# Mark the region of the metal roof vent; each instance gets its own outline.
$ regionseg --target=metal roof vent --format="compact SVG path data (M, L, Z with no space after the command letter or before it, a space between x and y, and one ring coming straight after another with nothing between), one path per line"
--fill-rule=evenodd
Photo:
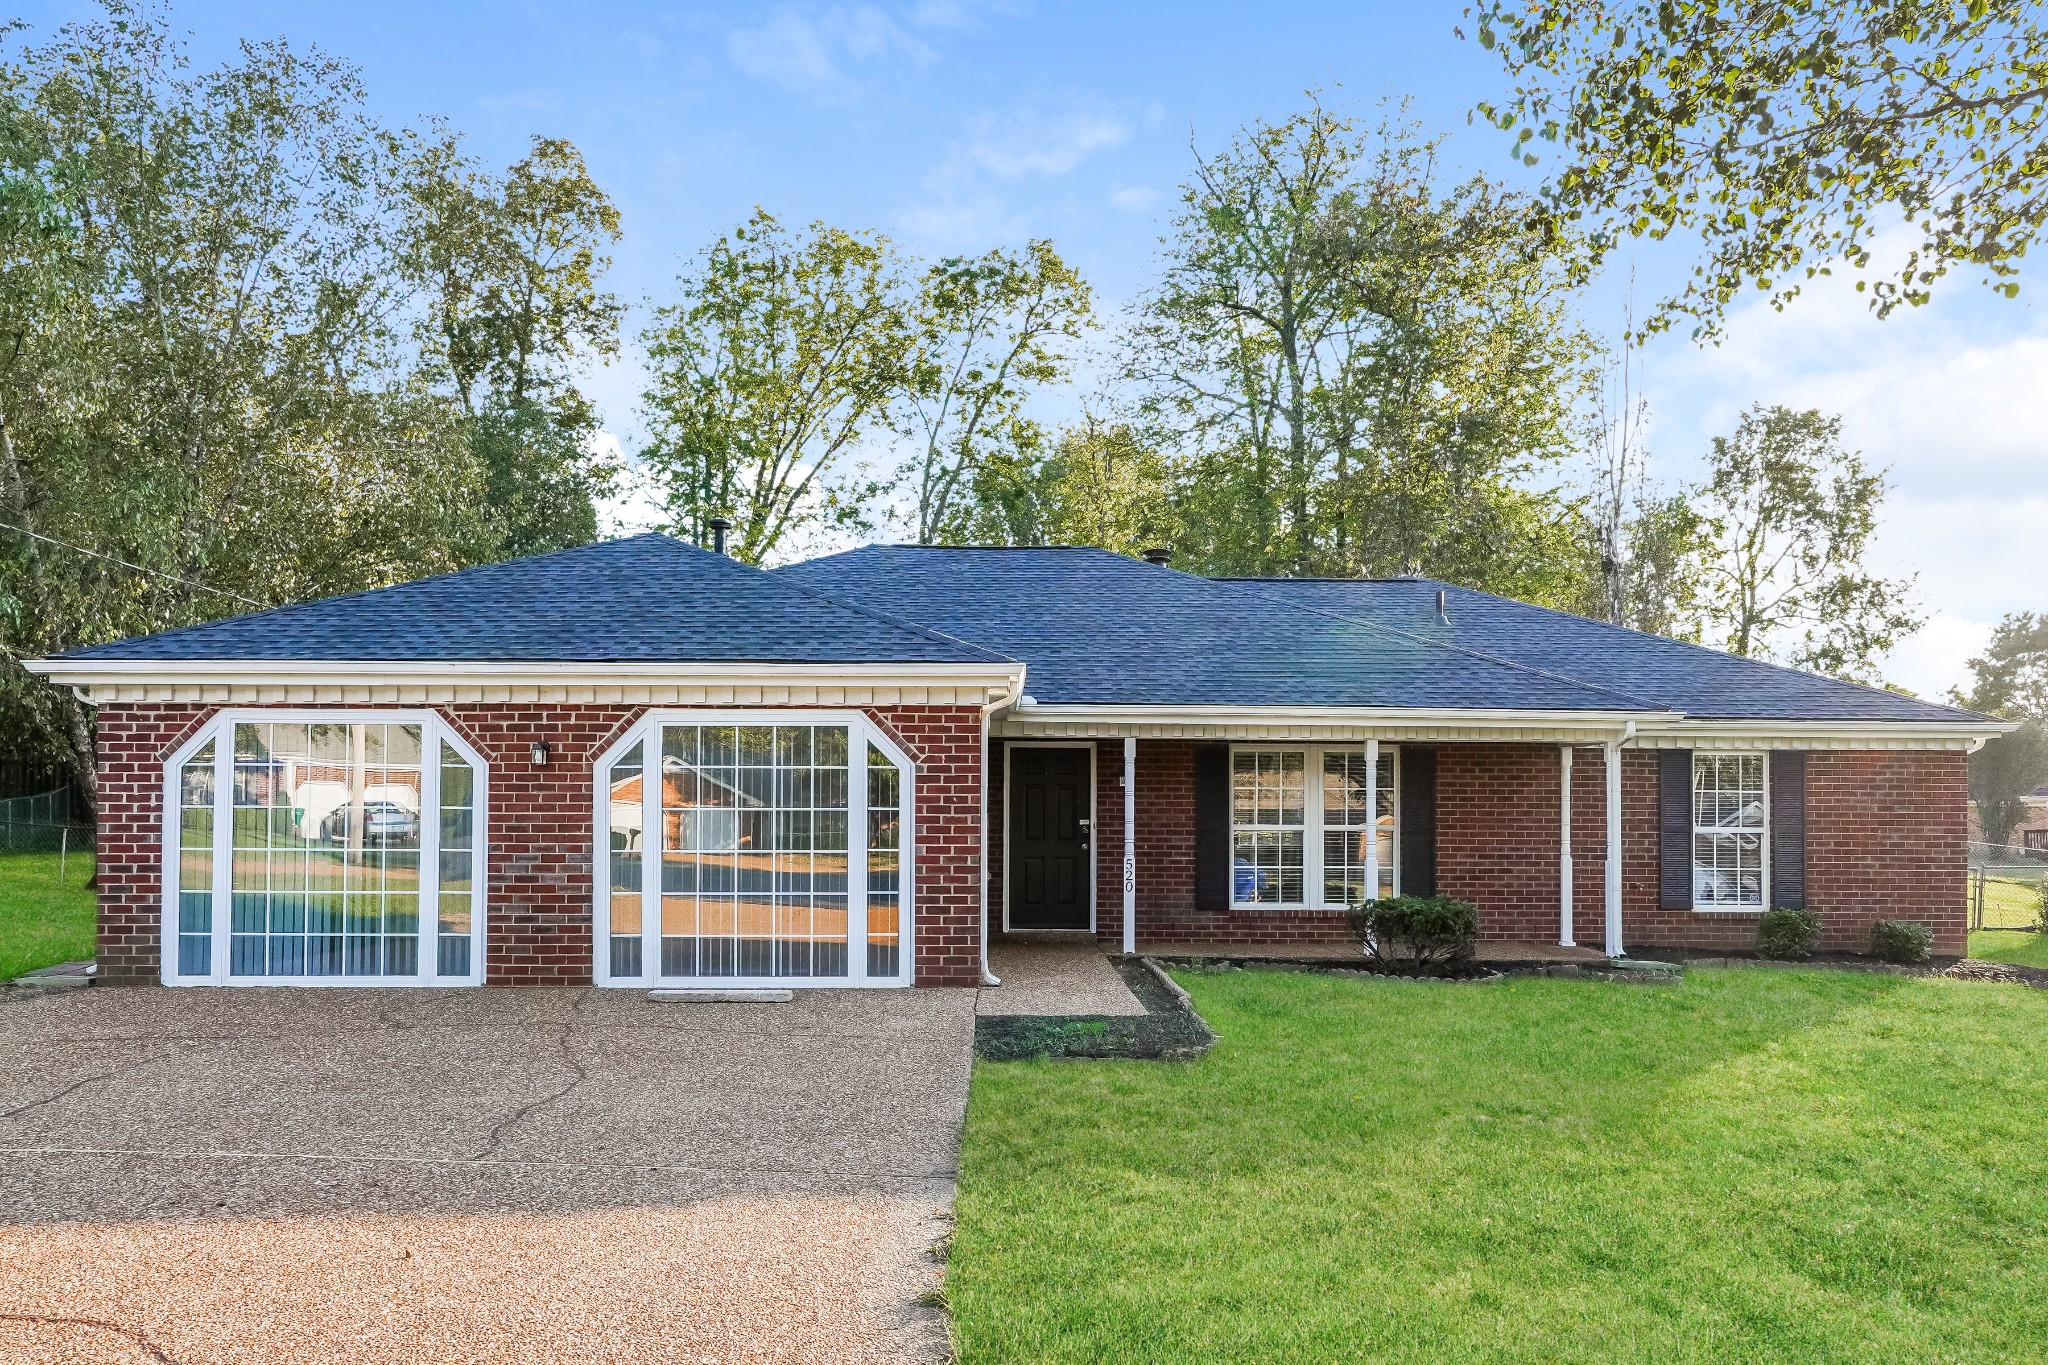
M1151 547L1142 552L1144 560L1151 564L1162 566L1169 565L1174 554L1169 547Z
M721 555L726 554L726 537L733 524L729 519L722 517L715 517L707 520L706 525L712 535L712 552Z

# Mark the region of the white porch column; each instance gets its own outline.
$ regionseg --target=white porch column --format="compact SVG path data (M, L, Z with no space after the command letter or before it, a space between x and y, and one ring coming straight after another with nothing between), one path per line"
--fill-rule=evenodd
M1610 958L1623 956L1622 930L1621 777L1619 741L1608 741L1605 745L1606 810L1605 915L1605 951Z
M1137 741L1135 737L1127 736L1124 740L1123 799L1124 812L1123 827L1122 907L1123 951L1126 955L1136 954L1135 916L1136 892L1135 867L1135 765Z
M1575 946L1574 931L1574 874L1572 844L1572 797L1573 745L1560 745L1561 781L1560 930L1560 946Z
M1379 756L1379 740L1370 737L1366 742L1366 781L1365 806L1367 817L1367 841L1364 861L1365 899L1378 900L1380 884L1378 851L1377 790L1377 772ZM1310 888L1308 892L1312 904L1320 893L1320 888ZM1323 780L1320 774L1313 774L1309 779L1319 785ZM1318 786L1310 800L1322 800Z

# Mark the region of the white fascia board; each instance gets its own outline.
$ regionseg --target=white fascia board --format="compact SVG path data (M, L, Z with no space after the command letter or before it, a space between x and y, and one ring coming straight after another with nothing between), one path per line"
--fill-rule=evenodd
M722 688L907 690L937 687L983 693L983 701L1005 706L1023 692L1025 665L994 662L875 663L420 661L332 660L216 660L40 659L24 661L26 669L56 684L83 690L165 688L303 689L307 688L398 689L421 696L452 690L560 689L564 687L637 687L715 685Z
M1851 720L1700 719L1664 717L1639 724L1634 746L1648 748L1800 748L1961 748L1974 751L1986 741L2018 728L2018 722L1973 717L1952 722Z

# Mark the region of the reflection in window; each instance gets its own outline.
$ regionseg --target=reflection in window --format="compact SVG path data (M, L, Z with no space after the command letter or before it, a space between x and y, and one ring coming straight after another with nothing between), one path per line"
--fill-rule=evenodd
M1762 908L1765 898L1764 842L1767 816L1764 755L1697 753L1694 759L1693 810L1693 862L1696 905L1701 907Z
M842 977L848 973L848 730L847 726L684 725L661 728L661 974L665 976Z
M178 852L178 972L182 975L208 975L211 969L215 821L214 817L216 742L210 740L181 767L179 776Z
M472 768L445 739L440 745L439 800L440 809L437 974L442 977L463 977L470 974L476 888L475 883L476 823L475 776Z
M1324 905L1346 907L1393 894L1395 857L1394 768L1392 751L1383 748L1378 757L1372 816L1367 813L1367 765L1365 751L1329 749L1322 754L1322 807L1324 859ZM1365 884L1368 838L1375 842L1379 886L1369 897Z
M609 887L608 920L610 973L615 977L637 977L642 973L643 879L643 850L644 801L642 756L644 745L635 745L612 765L607 780L609 795Z
M867 833L867 969L870 976L893 977L900 971L901 826L900 819L902 797L900 773L879 749L870 743L867 754L868 808Z
M1251 904L1300 904L1304 899L1305 789L1305 753L1300 750L1237 750L1233 755L1232 781L1234 901Z

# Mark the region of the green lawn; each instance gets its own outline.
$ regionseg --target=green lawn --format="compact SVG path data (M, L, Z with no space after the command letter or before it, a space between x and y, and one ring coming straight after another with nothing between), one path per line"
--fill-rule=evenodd
M2048 991L1872 973L1701 969L1672 987L1531 979L1481 987L1257 973L1181 977L1223 1041L1196 1064L1052 1062L977 1065L971 1093L948 1289L963 1361L1692 1360L1880 1361L2037 1359L2048 1325Z
M1969 934L1968 954L1973 958L2011 963L2024 966L2048 969L2048 933L1985 930Z
M0 982L53 963L92 957L94 952L95 896L84 886L94 870L91 854L72 853L60 886L58 853L0 853Z

